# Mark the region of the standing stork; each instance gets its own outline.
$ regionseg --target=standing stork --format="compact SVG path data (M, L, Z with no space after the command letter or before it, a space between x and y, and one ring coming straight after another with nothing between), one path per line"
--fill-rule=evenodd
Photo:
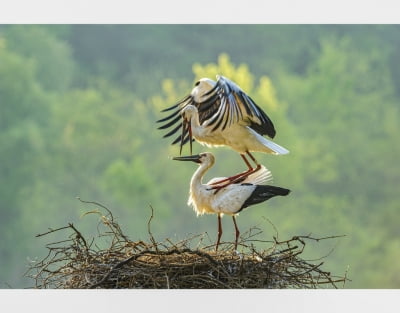
M225 214L232 216L236 233L235 242L235 251L237 248L238 240L240 232L237 225L235 216L245 208L249 206L263 202L275 196L285 196L289 194L290 190L275 186L261 184L272 180L272 176L269 170L262 166L255 172L242 179L241 183L233 183L223 187L216 193L213 188L215 183L225 178L213 178L206 184L202 184L202 179L205 173L214 165L215 161L214 155L208 152L190 156L176 157L172 159L180 161L193 161L200 165L191 178L188 205L192 206L197 215L202 215L205 213L218 215L218 236L216 244L217 251L222 233L221 217Z
M192 155L192 145L193 137L203 145L214 146L229 146L240 154L249 169L238 175L225 179L231 182L238 178L247 176L260 169L260 165L250 152L262 152L270 154L281 155L289 153L289 151L262 136L266 135L272 139L276 133L273 123L262 109L236 84L225 77L217 75L217 82L207 78L203 78L198 81L190 94L177 104L162 111L163 112L178 108L170 115L156 122L168 122L158 128L163 129L176 126L163 137L168 137L174 134L181 128L181 135L174 140L172 144L180 143L180 154L183 146L190 141L190 152ZM257 167L254 168L246 157L247 154Z

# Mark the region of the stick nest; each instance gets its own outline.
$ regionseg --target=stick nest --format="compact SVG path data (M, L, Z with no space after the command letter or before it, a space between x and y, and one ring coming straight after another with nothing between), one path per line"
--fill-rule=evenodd
M259 251L254 247L255 237L261 233L257 228L251 229L241 237L240 245L243 251L239 252L233 251L233 243L221 243L217 253L214 245L193 249L189 247L196 240L199 247L204 236L198 235L175 243L168 239L163 242L156 242L150 230L150 223L153 216L153 210L148 222L149 242L128 240L108 209L97 202L80 201L94 204L106 210L108 214L102 215L99 210L88 212L101 214L98 236L88 241L72 223L36 236L47 236L55 232L70 230L67 239L46 245L49 253L43 260L31 263L25 276L35 279L35 288L81 289L96 288L181 289L254 288L338 288L338 283L344 284L348 279L344 276L335 276L321 268L323 264L322 258L315 263L301 259L307 240L317 241L338 237L313 238L309 236L297 236L285 241L278 241L274 236L274 241L269 241L268 250ZM98 241L107 242L107 248L99 248Z

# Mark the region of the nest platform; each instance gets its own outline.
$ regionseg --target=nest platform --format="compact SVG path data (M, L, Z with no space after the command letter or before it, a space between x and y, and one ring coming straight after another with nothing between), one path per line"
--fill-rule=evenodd
M319 241L336 237L316 238L309 236L296 236L284 241L273 240L265 243L268 247L263 250L256 249L253 238L259 231L252 229L246 233L247 237L241 237L240 248L241 252L233 251L233 243L221 243L217 252L214 245L192 248L194 241L200 246L202 236L198 235L175 243L168 239L162 242L156 242L150 230L150 224L153 214L148 222L149 242L133 241L125 236L109 209L92 201L107 211L104 215L96 211L101 216L100 221L103 231L89 241L72 223L60 228L52 229L36 237L49 236L55 232L68 232L66 239L58 242L47 244L48 254L44 259L31 264L25 275L35 281L33 288L76 289L106 288L111 289L131 288L140 289L193 289L290 288L340 288L348 280L346 276L336 276L322 269L324 263L323 258L315 262L304 260L302 256L307 240ZM108 242L106 248L99 248L97 240Z

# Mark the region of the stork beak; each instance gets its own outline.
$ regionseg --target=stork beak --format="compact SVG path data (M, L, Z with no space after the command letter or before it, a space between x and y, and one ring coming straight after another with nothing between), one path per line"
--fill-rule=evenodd
M192 156L192 132L191 123L191 119L188 123L189 140L190 148L190 153Z
M180 145L180 155L182 154L182 150L184 143L184 136L186 128L188 123L185 117L184 119L183 117L182 126L181 140Z
M192 161L196 163L200 163L200 160L201 156L199 155L192 155L188 156L174 157L173 156L173 160L184 161Z
M180 155L182 154L182 150L184 143L184 137L186 129L188 130L189 135L190 153L192 156L192 134L191 123L190 119L189 121L185 118L183 118L182 125L182 129L180 147Z

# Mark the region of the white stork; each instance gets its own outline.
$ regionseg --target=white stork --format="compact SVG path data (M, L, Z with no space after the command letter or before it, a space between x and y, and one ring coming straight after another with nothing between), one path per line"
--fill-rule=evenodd
M205 213L218 215L218 236L216 246L217 251L222 233L221 217L225 214L232 215L236 233L235 242L235 250L237 249L238 239L240 233L236 223L235 216L245 208L249 206L263 202L275 196L285 196L289 194L290 190L275 186L261 184L272 180L271 172L263 166L256 171L246 177L239 183L233 183L223 187L216 192L214 189L215 183L225 179L220 177L211 179L206 185L201 182L204 175L215 163L215 159L212 153L208 152L190 156L176 157L172 159L182 161L191 161L201 164L191 178L188 205L192 206L197 215L202 215Z
M192 143L193 137L202 144L210 146L228 146L239 153L248 167L248 171L225 179L231 182L238 178L246 176L259 169L260 165L250 152L255 151L278 155L288 154L288 150L265 138L264 135L274 138L276 132L273 123L261 108L233 82L222 76L217 76L217 82L207 78L203 78L198 81L190 94L181 101L173 106L164 110L162 112L178 108L175 112L165 118L159 120L156 122L167 122L158 129L165 129L178 124L163 137L173 136L181 127L183 132L172 144L180 143L180 151L189 140L190 144L190 152L192 155ZM246 157L246 153L256 165L255 170Z

